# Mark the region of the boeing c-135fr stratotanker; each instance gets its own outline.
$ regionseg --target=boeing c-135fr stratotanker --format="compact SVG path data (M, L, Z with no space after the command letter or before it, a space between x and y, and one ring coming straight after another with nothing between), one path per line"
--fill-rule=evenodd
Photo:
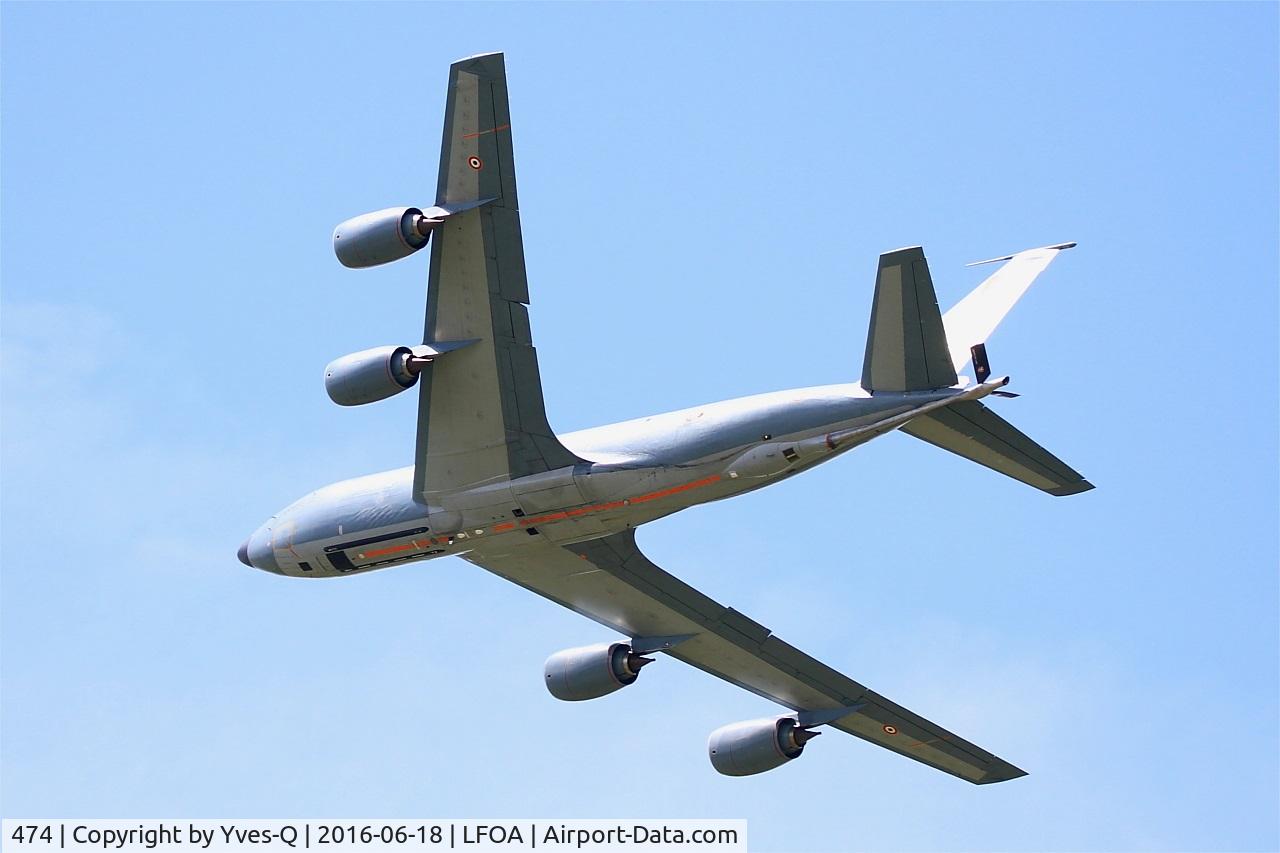
M880 256L861 382L760 394L559 436L549 428L532 339L503 54L494 53L457 61L450 70L437 193L433 207L388 209L348 219L334 230L335 252L347 267L372 267L431 248L423 343L365 350L337 359L326 367L325 385L332 400L345 407L370 403L419 386L415 464L322 487L276 514L248 538L238 555L249 566L292 577L334 577L453 554L607 626L621 638L556 653L545 662L545 682L552 695L571 702L599 697L636 682L641 669L661 652L784 706L788 713L723 727L710 735L708 751L715 770L734 777L764 772L798 757L820 726L830 726L975 784L998 782L1025 775L1023 770L883 697L779 639L757 621L708 597L650 562L635 545L635 527L692 506L757 489L822 463L893 430L904 432L1056 496L1091 490L1091 483L979 402L989 395L1006 396L1007 377L991 377L984 342L1032 282L1070 242L993 259L1004 265L943 316L921 248L903 248ZM976 382L959 374L971 363Z

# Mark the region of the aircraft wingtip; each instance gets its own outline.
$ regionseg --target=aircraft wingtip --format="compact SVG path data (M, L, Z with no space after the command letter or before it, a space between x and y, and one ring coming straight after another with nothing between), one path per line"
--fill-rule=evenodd
M975 784L982 785L1001 782L1023 777L1028 775L1028 773L1006 762L1000 762L999 765L988 771L986 775L975 781Z

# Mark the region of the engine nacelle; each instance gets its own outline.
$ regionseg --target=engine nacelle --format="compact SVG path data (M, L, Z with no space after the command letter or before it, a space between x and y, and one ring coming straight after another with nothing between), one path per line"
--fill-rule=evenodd
M744 776L758 774L775 768L799 756L803 751L804 743L821 733L801 728L795 717L783 716L736 723L722 727L711 734L708 741L708 753L712 764L719 773L730 776Z
M635 654L627 643L615 642L563 650L549 657L544 666L545 680L548 689L556 698L567 701L581 701L606 695L635 682L641 668L653 660Z
M380 265L406 257L426 245L432 229L443 220L426 215L416 207L396 207L356 216L341 223L334 229L333 242L335 253L342 264L350 268L364 268Z
M343 406L357 406L384 399L408 389L416 383L421 369L410 348L405 346L382 346L346 355L329 363L325 370L325 388L332 401Z

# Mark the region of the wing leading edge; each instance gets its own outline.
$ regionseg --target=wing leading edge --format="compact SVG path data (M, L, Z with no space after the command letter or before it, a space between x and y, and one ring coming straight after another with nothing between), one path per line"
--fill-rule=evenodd
M1024 771L885 698L777 638L770 631L732 608L726 608L650 562L637 548L632 530L563 548L538 537L506 537L485 542L483 548L463 556L466 560L634 639L693 635L665 652L715 676L796 711L822 712L860 705L857 710L830 723L835 728L975 784L986 784L1026 776Z
M431 364L421 375L414 493L422 497L572 465L579 460L559 443L547 421L526 306L529 300L519 216L504 57L499 53L469 57L451 65L436 201L444 209L476 205L450 217L432 233L424 343L471 340L477 342Z

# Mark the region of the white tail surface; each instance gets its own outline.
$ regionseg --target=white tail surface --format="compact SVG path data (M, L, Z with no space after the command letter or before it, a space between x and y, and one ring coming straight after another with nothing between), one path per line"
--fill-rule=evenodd
M1076 243L1064 243L1052 246L1027 250L1011 255L975 263L1008 262L943 315L943 320L951 361L958 373L971 358L970 347L986 341L1033 282L1062 250L1074 247Z

